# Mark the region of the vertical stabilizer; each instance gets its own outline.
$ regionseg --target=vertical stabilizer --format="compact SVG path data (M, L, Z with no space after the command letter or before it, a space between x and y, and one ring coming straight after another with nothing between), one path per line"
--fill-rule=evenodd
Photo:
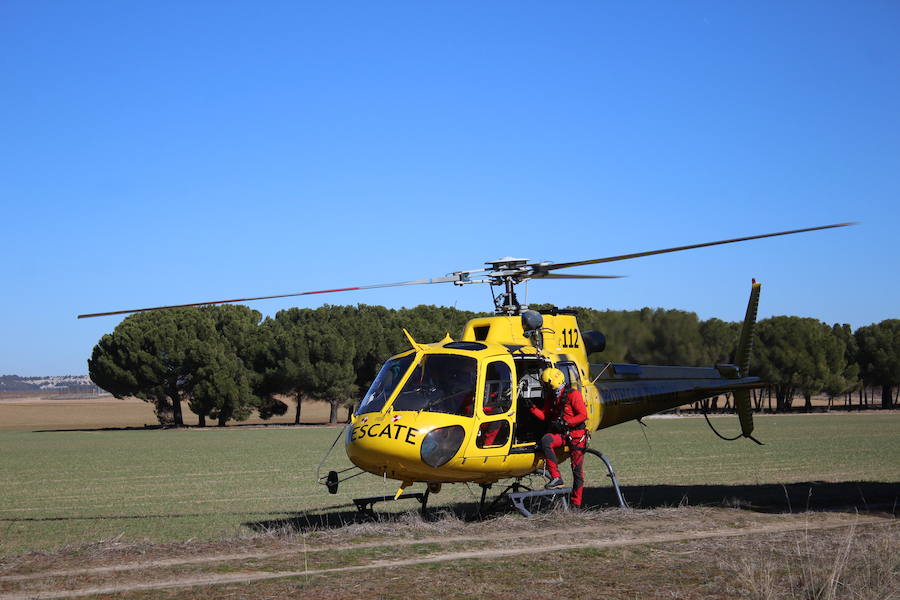
M747 377L749 373L750 359L753 337L757 315L761 284L754 279L752 285L746 313L735 356L735 363L739 366L742 377ZM751 437L753 429L752 412L749 389L739 389L734 392L735 409L739 417L743 437Z
M749 371L751 350L752 350L752 338L756 323L761 285L754 279L752 282L751 292L735 356L735 363L741 368L741 375L746 377Z

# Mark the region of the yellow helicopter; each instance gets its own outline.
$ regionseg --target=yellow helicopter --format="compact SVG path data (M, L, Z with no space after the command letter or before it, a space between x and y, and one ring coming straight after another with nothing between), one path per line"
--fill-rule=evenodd
M436 343L421 343L406 332L411 349L388 359L363 397L342 434L346 453L354 467L316 477L334 494L340 482L365 472L400 481L396 495L356 499L357 508L368 511L378 501L414 497L425 507L430 493L437 493L444 483L471 482L482 485L481 505L490 486L501 480L514 480L504 493L521 513L529 514L523 502L527 497L566 494L572 489L530 490L521 480L540 471L546 462L538 442L547 427L530 412L529 405L542 402L541 372L552 367L562 372L567 387L581 392L587 411L586 430L594 431L729 392L734 400L743 436L754 440L750 390L765 385L756 377L748 376L753 332L761 285L754 280L733 364L719 364L708 367L658 366L588 362L590 355L604 350L606 337L598 331L581 331L574 312L556 309L537 312L519 303L514 286L534 278L572 279L609 278L614 276L559 274L564 269L712 246L847 226L854 223L842 223L567 263L531 263L526 259L504 258L486 263L483 269L453 272L444 277L384 284L79 315L83 318L173 308L419 284L450 283L457 285L487 283L502 290L494 295L495 315L469 321L457 341L448 336ZM598 450L585 449L605 462L620 505L625 506L612 465ZM426 483L425 493L405 494L404 490L415 483ZM557 460L566 460L571 450L567 446L557 450Z

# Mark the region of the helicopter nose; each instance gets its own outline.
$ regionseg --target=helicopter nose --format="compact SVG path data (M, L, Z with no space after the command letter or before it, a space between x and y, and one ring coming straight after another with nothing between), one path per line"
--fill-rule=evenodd
M345 449L350 460L359 467L371 472L384 473L390 476L400 476L409 468L420 463L419 452L422 439L427 432L415 427L414 420L395 416L391 417L373 418L362 418L352 424L345 435Z

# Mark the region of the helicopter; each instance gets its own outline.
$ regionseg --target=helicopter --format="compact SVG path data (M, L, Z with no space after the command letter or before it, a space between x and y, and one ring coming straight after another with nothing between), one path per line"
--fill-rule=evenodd
M336 494L340 483L365 472L400 482L396 495L354 499L359 511L370 511L375 502L412 497L420 501L424 512L429 494L440 492L442 484L473 483L482 487L481 507L491 486L502 480L513 480L503 493L521 513L529 515L523 500L537 496L567 494L571 489L533 490L522 481L542 470L546 464L539 441L547 426L530 412L529 405L542 402L541 372L552 367L562 372L567 387L580 391L587 410L587 431L596 431L726 393L732 394L742 432L730 440L745 437L755 442L750 390L767 385L749 372L753 332L762 284L753 280L733 364L696 367L609 363L590 364L589 357L604 350L607 340L602 332L580 330L575 311L563 309L532 310L518 300L515 286L534 279L605 279L619 276L557 273L564 269L713 246L848 226L856 223L840 223L580 261L553 263L506 257L484 263L485 268L457 271L438 278L77 315L79 319L156 310L402 286L448 283L459 285L489 283L494 303L494 315L470 320L457 340L448 336L434 343L421 343L404 329L410 348L385 362L331 448L343 437L345 452L353 467L320 475L328 453L316 469L317 481ZM602 453L588 446L585 451L600 458L605 464L620 506L626 506L612 464ZM426 484L425 493L405 493L406 488L418 483ZM557 460L565 461L572 451L566 445L557 451Z

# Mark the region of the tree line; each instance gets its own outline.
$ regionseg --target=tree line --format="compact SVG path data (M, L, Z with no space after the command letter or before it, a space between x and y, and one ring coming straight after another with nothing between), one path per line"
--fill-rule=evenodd
M434 306L397 309L364 305L282 310L270 319L242 304L143 312L131 315L98 341L87 364L92 381L118 398L134 396L153 404L160 423L184 425L183 406L196 414L200 425L246 420L255 410L263 419L287 413L288 405L279 398L292 397L296 403L294 422L299 423L303 400L321 400L331 404L330 422L336 422L339 407L352 404L368 387L384 360L410 346L401 330L406 327L417 340L436 341L448 334L459 336L467 320L487 314ZM848 324L828 325L812 318L780 316L758 322L750 371L768 382L777 402L772 410L790 410L795 396L802 396L808 409L813 395L824 393L835 399L874 386L882 387L881 406L888 409L894 404L893 387L900 385L900 320L891 319L852 331ZM606 351L591 356L592 362L626 362L699 366L731 361L741 324L714 319L703 321L688 311L644 308L636 311L615 311L575 307L582 330L597 329L608 339Z

